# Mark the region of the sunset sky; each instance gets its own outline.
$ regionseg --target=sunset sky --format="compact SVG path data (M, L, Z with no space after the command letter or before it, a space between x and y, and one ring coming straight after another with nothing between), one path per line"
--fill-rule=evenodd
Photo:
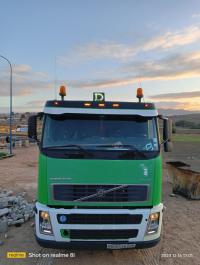
M29 111L41 111L45 100L57 98L58 86L65 84L68 88L68 99L92 99L92 92L97 91L105 92L107 100L135 101L136 88L141 84L145 93L145 101L155 101L158 108L200 111L200 0L178 0L174 1L150 0L50 0L0 0L0 54L10 59L13 65L13 76L14 112ZM8 112L9 102L9 71L8 64L0 57L0 113Z

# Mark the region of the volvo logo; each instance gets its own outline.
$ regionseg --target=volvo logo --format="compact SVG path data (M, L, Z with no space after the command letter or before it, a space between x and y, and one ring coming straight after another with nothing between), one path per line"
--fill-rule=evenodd
M97 192L96 193L98 197L104 197L105 195L105 190L101 188L97 189Z

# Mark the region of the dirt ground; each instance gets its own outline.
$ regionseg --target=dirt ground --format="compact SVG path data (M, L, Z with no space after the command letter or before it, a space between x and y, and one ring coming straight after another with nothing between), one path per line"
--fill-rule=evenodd
M163 201L165 206L163 226L161 242L156 246L150 249L137 250L131 249L132 250L96 251L76 251L45 249L40 247L36 242L34 236L34 228L30 226L33 220L26 223L19 227L13 227L9 228L7 239L1 238L4 242L0 249L0 265L5 265L17 263L21 265L26 264L32 265L36 264L39 265L80 264L85 265L113 264L156 265L185 265L200 265L200 202L188 200L180 196L175 197L171 197L171 185L167 180L165 171L164 170L163 191ZM16 192L26 191L28 195L27 200L35 200L37 183L37 155L38 151L36 146L20 148L14 150L15 156L11 158L0 160L0 187L12 190ZM69 255L69 257L61 258L35 257L17 260L15 259L7 259L6 256L7 251L26 251L30 256L40 254L44 256L50 253L64 253ZM187 147L188 157L192 154L199 154L200 146L198 143L191 144ZM181 154L184 143L178 143L176 151L178 147Z

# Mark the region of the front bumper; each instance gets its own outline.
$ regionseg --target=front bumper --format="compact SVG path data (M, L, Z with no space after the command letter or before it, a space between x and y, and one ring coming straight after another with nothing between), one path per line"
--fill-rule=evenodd
M36 235L36 239L41 246L55 248L63 248L76 249L80 248L93 249L112 249L135 248L146 248L151 247L155 245L159 242L160 238L162 219L163 203L151 208L137 209L77 209L51 208L37 202L36 205L35 223ZM58 223L57 218L57 214L95 214L97 215L106 214L110 215L115 214L126 214L131 215L138 214L142 214L142 220L140 224L62 224ZM107 230L114 231L117 235L117 230L124 230L137 229L138 231L137 235L133 238L120 239L114 238L116 239L84 239L80 238L76 239L64 238L61 233L61 229L74 230ZM40 232L39 223L39 211L48 211L49 213L53 230L53 235L45 235ZM158 231L154 234L146 235L146 230L147 228L149 213L160 212L160 218Z
M68 242L59 242L48 240L41 239L36 236L36 239L40 246L47 248L64 249L85 249L89 250L96 249L94 250L101 249L108 249L107 245L112 244L114 249L126 249L133 248L137 249L148 248L155 246L160 240L160 237L156 239L148 241L136 242L120 241L110 241L106 242L98 241L92 241L88 242L84 241ZM114 246L115 244L116 246L115 248Z

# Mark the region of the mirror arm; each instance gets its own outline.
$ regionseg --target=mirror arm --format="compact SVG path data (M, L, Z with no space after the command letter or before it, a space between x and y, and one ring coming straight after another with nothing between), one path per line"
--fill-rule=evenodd
M165 139L167 140L163 140L160 144L162 145L170 141L168 140L170 139Z
M162 120L169 120L169 118L165 116L162 115L158 115L158 118Z

